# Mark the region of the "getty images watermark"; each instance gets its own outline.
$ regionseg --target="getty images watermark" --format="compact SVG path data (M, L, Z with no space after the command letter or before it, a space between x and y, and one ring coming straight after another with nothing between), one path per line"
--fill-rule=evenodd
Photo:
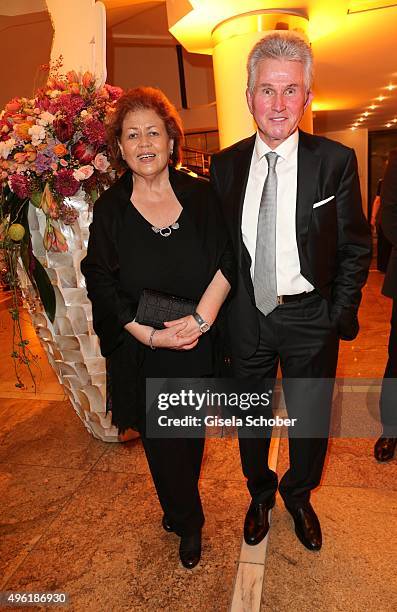
M156 438L220 436L259 437L274 435L282 437L313 438L333 437L350 438L375 438L381 434L379 411L379 401L382 380L378 379L341 379L304 378L276 380L252 379L216 379L212 378L186 379L146 379L146 436ZM397 379L390 379L390 397L397 397ZM394 431L397 437L397 424Z
M270 434L273 427L295 427L299 418L278 414L275 408L273 382L229 379L203 379L147 379L146 394L146 432L148 437L184 437L229 436L237 433L253 437L262 437L266 432Z
M157 401L158 411L167 413L159 415L157 419L159 427L189 428L194 427L200 428L204 426L209 427L259 427L292 426L296 425L297 419L283 418L278 415L269 417L263 414L238 416L234 414L226 416L228 411L236 408L244 412L253 409L269 409L271 406L272 390L260 393L238 392L218 392L207 389L203 392L199 392L192 389L182 389L178 392L160 392ZM173 408L186 410L190 413L178 416L168 414ZM214 409L221 409L221 413L213 413ZM192 409L197 414L190 414Z

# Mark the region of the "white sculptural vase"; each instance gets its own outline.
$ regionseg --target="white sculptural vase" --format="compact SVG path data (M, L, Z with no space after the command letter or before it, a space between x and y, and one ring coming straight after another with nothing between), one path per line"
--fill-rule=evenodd
M92 315L91 304L88 299L84 279L80 270L80 262L85 257L92 213L82 191L74 196L66 199L66 203L70 204L80 213L77 221L71 226L60 224L61 229L67 241L68 249L67 253L58 253L44 250L43 239L46 223L46 217L42 211L30 204L28 216L34 254L44 266L54 287L56 298L56 311L54 323L51 323L43 308L32 309L30 315L34 326L59 381L63 385L72 405L88 430L94 437L109 442L118 442L118 431L111 423L111 413L106 414L106 360L100 355L99 341L92 328ZM34 290L25 272L21 268L19 273L22 290L25 294L32 296Z

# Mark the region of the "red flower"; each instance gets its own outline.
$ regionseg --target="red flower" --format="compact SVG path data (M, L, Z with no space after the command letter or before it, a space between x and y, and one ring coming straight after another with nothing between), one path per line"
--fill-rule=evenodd
M61 195L66 197L75 195L79 188L81 184L73 176L73 171L71 170L63 169L59 170L55 178L55 191Z
M123 90L119 87L110 85L105 83L104 87L108 93L111 100L112 101L114 101L118 99L123 94Z
M97 147L102 146L106 141L106 134L104 126L102 122L97 119L88 119L83 128L83 132L90 144L91 144Z
M11 175L10 180L10 186L12 191L16 194L19 199L24 199L30 196L31 192L31 186L28 177L22 174L14 173L16 174Z
M9 133L12 129L12 125L8 122L6 118L4 118L0 120L0 140L8 140L10 136Z
M72 148L72 154L77 160L83 164L89 164L94 158L96 154L96 150L89 144L83 141L78 141Z
M39 90L38 97L37 95L36 101L37 107L42 111L48 111L51 106L51 99L44 94L46 93L42 90Z
M80 94L65 93L55 98L51 105L51 110L50 112L54 114L59 111L69 119L72 120L82 111L86 103Z
M71 120L62 118L54 120L53 125L56 135L59 141L64 143L71 139L74 132L74 128L73 124Z
M8 102L5 107L6 112L13 113L18 111L22 108L22 104L20 100L18 98L14 98Z

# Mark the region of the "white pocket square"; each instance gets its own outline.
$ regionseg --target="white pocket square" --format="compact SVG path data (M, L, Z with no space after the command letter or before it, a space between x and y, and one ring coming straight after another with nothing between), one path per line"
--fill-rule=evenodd
M335 198L335 196L333 195L323 200L317 202L313 204L313 209L323 205Z

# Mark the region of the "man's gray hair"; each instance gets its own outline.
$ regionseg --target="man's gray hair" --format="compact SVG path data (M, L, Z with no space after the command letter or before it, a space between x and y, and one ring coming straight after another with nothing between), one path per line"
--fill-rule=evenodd
M265 59L280 59L302 62L304 70L304 76L306 92L310 91L313 78L313 55L310 47L301 36L293 32L285 31L277 31L269 34L258 41L249 54L247 63L248 79L247 86L252 94L255 86L257 66L259 62Z

